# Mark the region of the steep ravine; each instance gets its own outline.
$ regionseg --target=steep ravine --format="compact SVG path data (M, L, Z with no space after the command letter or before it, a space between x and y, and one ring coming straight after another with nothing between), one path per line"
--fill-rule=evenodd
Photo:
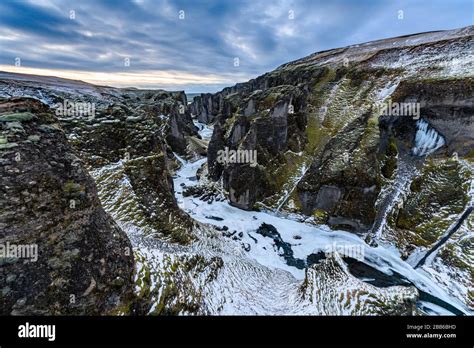
M472 212L474 208L473 206L469 206L462 214L456 222L446 231L445 235L441 237L439 241L430 249L427 251L416 265L415 268L422 266L426 261L426 260L432 253L437 251L453 234L457 232L462 225Z
M343 231L329 231L322 226L316 227L310 224L299 222L283 217L276 216L270 212L247 212L232 206L226 201L215 201L210 204L205 200L191 196L183 196L183 191L200 183L195 180L197 172L203 164L203 160L193 162L186 162L176 174L174 181L176 189L176 196L180 206L194 219L200 222L214 225L223 230L224 240L226 235L234 236L236 241L242 245L243 251L238 251L242 256L252 258L258 262L269 267L280 268L289 272L297 279L303 279L305 273L304 269L325 258L324 253L328 248L346 246L350 249L359 246L365 254L363 260L357 261L358 266L348 258L349 272L362 280L379 287L398 285L405 286L412 284L416 286L422 295L418 303L419 309L423 308L427 313L445 313L440 308L450 313L458 315L469 311L462 303L448 295L422 273L416 271L390 250L380 246L375 248L366 244L359 237ZM266 224L277 227L273 235L266 232L262 235L261 228ZM288 249L285 253L281 248L284 243ZM322 253L323 257L316 258L312 256ZM365 274L361 274L362 269L366 269ZM294 240L295 233L300 237ZM372 270L368 276L367 270Z

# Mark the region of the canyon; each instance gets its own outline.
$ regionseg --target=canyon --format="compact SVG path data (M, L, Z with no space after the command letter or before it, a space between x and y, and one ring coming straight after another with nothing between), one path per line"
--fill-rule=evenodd
M472 315L474 308L473 276L474 184L474 26L454 30L416 34L319 52L287 64L254 79L212 94L204 93L189 100L184 92L96 86L81 81L0 72L0 243L38 244L38 260L0 259L0 314L214 315L218 314L407 315ZM418 115L385 114L378 105L415 104ZM255 161L223 161L220 155L224 152L254 153ZM61 111L59 105L94 105L92 115Z

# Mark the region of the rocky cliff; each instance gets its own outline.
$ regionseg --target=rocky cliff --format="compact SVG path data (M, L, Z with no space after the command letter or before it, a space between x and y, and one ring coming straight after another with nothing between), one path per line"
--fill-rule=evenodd
M334 254L319 263L308 268L306 272L306 277L301 289L303 296L313 303L322 313L329 311L342 315L349 313L353 315L414 315L417 313L415 304L419 294L415 288L402 286L387 288L378 288L357 279L351 275L346 265L338 254Z
M130 300L134 260L130 242L124 233L103 209L99 200L95 183L87 171L83 162L68 142L57 118L46 105L34 99L22 98L13 98L0 101L0 212L0 239L4 254L0 260L0 309L2 314L27 315L76 314L105 314L112 311L123 303Z
M54 144L45 143L45 155L51 155L55 166L53 173L38 174L42 177L52 176L50 186L39 188L41 192L58 205L73 204L75 214L52 207L55 218L49 224L41 219L42 229L28 237L35 242L35 237L53 235L48 242L48 249L37 264L40 269L29 266L30 272L23 268L1 267L7 285L2 287L6 302L2 306L3 313L23 314L146 314L155 303L142 293L144 267L153 269L158 278L175 270L176 262L160 267L150 263L142 267L144 245L137 246L146 235L178 245L185 245L195 239L192 220L178 206L174 193L172 174L181 165L175 153L189 159L197 155L195 144L201 141L186 106L186 95L182 92L153 91L95 86L81 82L47 77L1 73L0 78L0 93L6 105L18 105L5 120L5 135L0 146L12 156L17 156L11 149L18 146L11 132L22 132L28 139L24 144L32 146L40 144L38 140L61 143L53 157ZM166 276L169 284L162 282L155 295L163 295L161 311L167 312L178 311L173 303L176 283L173 277ZM3 203L9 213L8 224L18 228L7 231L11 240L16 239L24 220L13 212L25 210L23 199L12 205L6 199ZM18 110L28 112L25 121L38 120L38 129L49 129L49 137L36 135L36 128L27 135L21 126L23 114L16 114ZM41 158L27 158L32 171L38 166L47 166ZM29 195L20 182L10 180L11 190ZM37 206L31 205L32 212L45 210L46 202L40 201ZM21 289L28 282L37 282L38 286L26 291ZM59 230L63 225L78 229L77 233ZM198 258L192 263L198 268L207 260ZM68 195L72 195L71 202L62 198L63 186ZM64 156L62 148L67 148L68 156L59 162L54 159ZM131 229L140 229L139 235L123 233ZM97 247L85 256L85 246ZM190 291L192 285L183 282L184 291ZM71 168L80 170L80 181L77 173L70 173ZM183 306L191 309L199 305L188 303ZM29 96L27 103L15 96ZM64 184L56 176L61 174L66 177ZM92 202L82 202L90 195ZM52 291L42 289L50 284ZM81 205L73 197L81 197ZM138 259L137 265L132 264L134 257ZM123 245L115 246L117 238ZM118 274L109 280L113 273L110 268ZM54 267L51 272L44 264ZM113 215L113 220L102 209ZM123 264L125 255L129 263ZM61 226L55 227L56 219ZM45 246L39 245L40 252ZM87 287L82 289L87 279Z
M27 76L3 73L0 77L0 95L7 96L27 95L40 100L51 107L72 146L89 169L95 169L120 162L124 165L121 180L126 180L130 182L138 199L133 207L133 220L146 221L148 226L153 226L173 240L185 242L191 240L190 230L192 223L179 209L175 200L171 175L180 164L173 153L177 153L185 157L194 157L195 153L189 143L198 140L197 130L192 121L184 92L171 92L156 90L122 89L90 85L85 82L38 76ZM114 203L114 210L120 210L122 200ZM129 212L132 208L128 205L125 209ZM93 106L83 111L84 106ZM120 173L116 171L115 178Z

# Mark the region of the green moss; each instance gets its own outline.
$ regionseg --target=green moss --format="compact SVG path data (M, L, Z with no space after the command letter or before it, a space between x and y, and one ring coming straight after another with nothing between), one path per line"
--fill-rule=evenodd
M330 83L336 79L336 71L332 69L326 68L321 68L320 77L315 80L309 100L312 105L318 108L322 106L330 89Z
M22 112L24 113L16 113L1 115L0 117L0 121L7 122L11 122L15 121L20 122L33 120L32 119L36 116L31 113L27 112Z
M325 211L320 209L316 209L312 214L317 224L325 224L327 223L329 218L329 214Z
M471 150L464 156L463 157L471 161L474 161L474 149Z
M421 188L422 182L422 181L421 177L417 177L419 178L415 178L410 185L410 191L413 192L420 192L422 187Z
M66 195L70 196L74 196L84 191L82 185L79 184L72 181L73 180L68 180L64 186L63 190Z
M6 125L6 129L14 133L23 132L24 130L21 123L16 121L12 121L14 122L7 122Z
M395 140L392 138L387 147L386 155L389 156L397 156L398 154L398 149Z
M371 117L368 122L368 126L372 128L373 127L378 127L379 125L379 118L377 117Z

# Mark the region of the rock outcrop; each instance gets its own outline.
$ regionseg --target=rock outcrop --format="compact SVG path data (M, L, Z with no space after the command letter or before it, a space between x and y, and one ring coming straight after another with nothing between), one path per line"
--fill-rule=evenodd
M16 255L6 254L0 260L0 308L2 314L26 315L77 314L105 314L114 310L130 297L134 260L130 242L124 233L103 209L98 198L95 184L85 168L83 163L69 144L58 120L47 106L36 100L25 98L13 98L0 101L0 216L0 245L18 251ZM20 252L35 251L35 258Z
M444 136L446 143L449 156L455 152L462 156L470 154L474 154L474 120L472 115L474 115L474 78L470 78L466 77L462 78L458 78L448 79L429 79L408 81L402 81L393 94L392 100L400 102L416 102L420 104L420 111L424 119L428 121L432 127Z
M132 188L139 202L141 212L149 221L149 226L154 226L159 233L175 242L184 244L192 240L193 236L191 232L193 225L192 220L178 207L174 193L173 182L166 165L166 159L163 153L159 155L127 161L124 166L124 173L129 180Z
M197 130L192 121L184 92L170 92L159 90L124 89L96 86L79 81L33 76L25 79L12 74L0 73L0 96L6 97L21 96L30 96L42 101L53 108L71 142L84 160L90 165L96 167L115 162L121 159L157 154L165 148L172 158L172 150L182 155L187 155L187 137L197 137ZM93 106L93 113L83 114L76 112L75 106L87 103Z

